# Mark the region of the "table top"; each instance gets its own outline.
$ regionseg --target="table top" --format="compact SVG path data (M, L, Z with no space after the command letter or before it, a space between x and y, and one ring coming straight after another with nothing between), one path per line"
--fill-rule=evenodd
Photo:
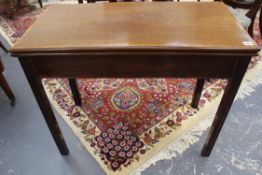
M140 2L125 2L123 3L107 3L50 5L34 24L12 48L11 52L17 56L24 54L65 53L69 53L107 51L160 51L181 52L228 53L247 54L254 55L259 49L257 45L247 33L236 21L226 6L220 2Z

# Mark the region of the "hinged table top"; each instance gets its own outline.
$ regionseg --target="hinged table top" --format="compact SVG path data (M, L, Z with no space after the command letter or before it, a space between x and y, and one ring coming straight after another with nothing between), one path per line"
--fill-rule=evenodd
M234 53L255 55L259 49L256 44L248 34L239 25L226 6L220 2L203 2L199 3L195 2L153 2L141 3L133 2L127 3L108 3L50 5L18 42L12 47L11 51L14 55L19 56L19 54L68 53L88 52L97 51L149 51L194 52L215 53L219 52L226 53Z

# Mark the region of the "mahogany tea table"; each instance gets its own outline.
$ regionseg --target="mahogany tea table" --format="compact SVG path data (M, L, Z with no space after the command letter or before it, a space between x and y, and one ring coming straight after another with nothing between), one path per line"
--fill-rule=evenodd
M229 111L252 56L256 56L260 49L248 34L238 24L226 6L221 2L179 2L144 2L126 3L110 3L63 5L50 5L20 40L11 49L12 55L18 57L24 71L45 119L61 154L65 155L69 152L41 82L42 77L62 77L73 78L77 77L100 78L104 77L131 78L152 77L193 78L221 78L229 80L202 151L202 156L209 156Z

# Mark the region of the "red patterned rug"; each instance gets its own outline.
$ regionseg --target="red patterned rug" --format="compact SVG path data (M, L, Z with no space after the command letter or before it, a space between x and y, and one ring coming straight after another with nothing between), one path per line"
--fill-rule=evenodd
M8 39L11 41L11 45L24 34L25 31L33 24L36 19L42 12L42 10L38 9L30 11L31 10L23 15L17 14L15 14L14 19L14 20L4 17L0 17L1 18L0 21L1 27L5 33L4 35L7 35Z
M191 109L190 104L195 84L195 79L171 79L164 78L152 79L144 78L142 79L78 79L78 85L81 93L83 108L75 106L68 83L66 79L44 79L43 83L49 98L52 103L61 116L75 133L89 152L97 161L107 174L122 174L137 173L136 168L149 166L146 162L156 155L159 154L155 161L166 157L160 150L174 150L179 152L172 142L181 137L200 121L213 112L218 104L221 95L226 84L226 80L212 80L206 83L200 103L200 110ZM1 27L13 44L32 24L41 12L41 10L35 10L23 16L17 17L14 21L2 18L1 23ZM249 73L261 62L261 57L254 57L249 67ZM258 44L261 44L261 39L258 30L258 26L256 21L254 37ZM190 141L184 140L184 142L190 145Z

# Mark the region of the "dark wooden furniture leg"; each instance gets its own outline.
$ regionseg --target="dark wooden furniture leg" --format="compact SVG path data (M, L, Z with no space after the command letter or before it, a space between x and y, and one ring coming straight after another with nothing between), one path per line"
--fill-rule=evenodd
M17 0L17 7L20 7L21 1L22 0Z
M0 85L8 97L11 101L11 103L12 107L15 103L15 97L5 78L3 74L4 68L4 66L2 62L1 61L1 56L0 59ZM1 41L0 43L0 48L2 48L5 52L9 52L8 51L2 43Z
M197 79L196 86L194 91L193 98L191 103L191 107L194 108L198 108L198 106L201 95L204 85L205 79Z
M1 86L3 90L11 101L11 103L12 107L15 103L15 97L6 80L3 74L4 67L0 59L0 86Z
M38 0L38 2L41 8L43 8L42 1L43 0ZM17 7L20 7L21 3L21 0L17 0Z
M71 78L68 79L72 94L76 105L80 106L82 105L81 100L81 95L80 95L76 80L77 79Z
M83 0L78 0L79 5L81 3L83 3Z
M11 101L11 102L12 107L15 103L15 97L10 88L5 78L1 72L0 77L0 85L8 97Z
M42 1L43 0L38 0L38 2L41 8L43 8Z
M7 53L8 52L7 48L3 45L1 41L0 42L0 48L2 49Z
M206 157L210 155L211 152L219 134L222 128L224 122L229 112L231 106L233 102L238 90L245 73L249 63L250 59L244 58L239 58L233 70L232 75L228 80L227 86L225 90L224 94L220 103L214 120L211 127L205 143L201 153L201 155Z
M43 86L41 80L41 78L35 78L38 76L32 71L34 70L30 60L23 58L24 59L19 59L32 90L40 108L51 133L57 146L59 150L62 155L68 155L69 151L67 147L64 139L53 112L47 97Z
M260 37L262 37L262 10L260 10L259 19L259 25Z

